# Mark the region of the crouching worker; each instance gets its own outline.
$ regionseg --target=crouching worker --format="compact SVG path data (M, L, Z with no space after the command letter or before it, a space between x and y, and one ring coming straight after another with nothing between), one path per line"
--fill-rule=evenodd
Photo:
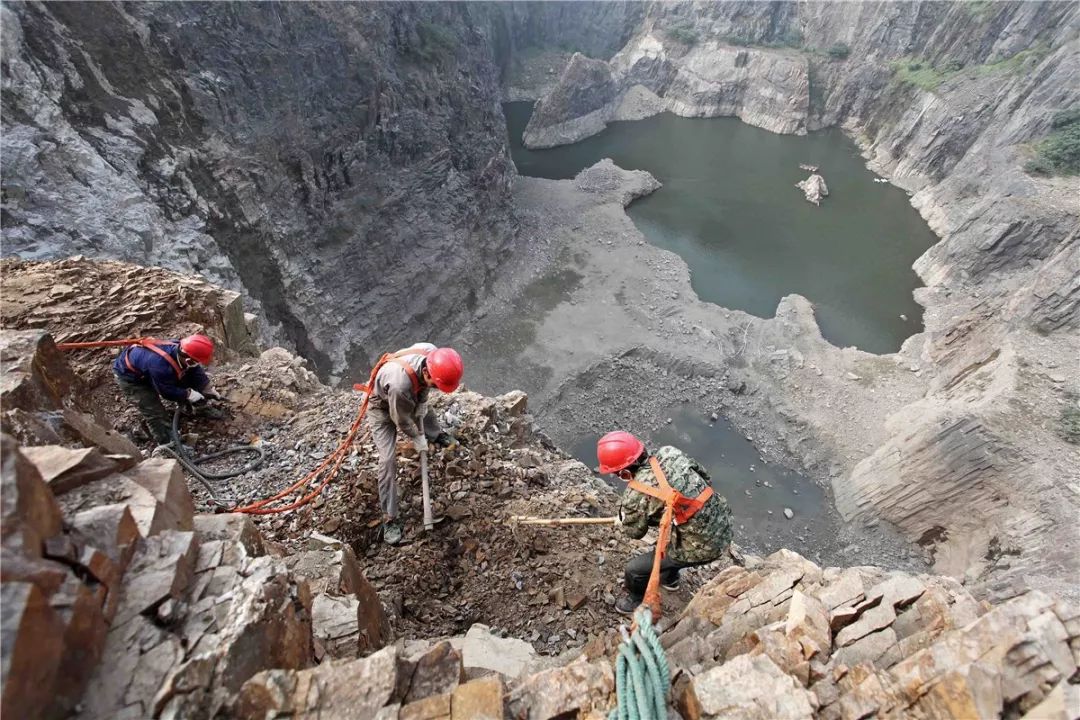
M670 541L660 567L660 586L670 590L678 589L681 568L706 564L716 560L726 552L732 539L732 514L725 498L713 493L708 473L694 460L675 447L663 446L652 456L638 438L627 432L617 431L606 434L598 441L597 454L601 472L615 474L629 484L620 502L620 523L629 537L639 539L645 536L649 527L659 525L665 509L664 497L672 490L675 494L675 516ZM616 610L629 615L642 603L654 563L655 549L633 558L626 565L624 578L627 593L616 602Z
M161 398L176 402L198 403L207 397L220 398L203 367L211 362L214 349L213 341L205 335L195 334L179 340L163 341L146 341L124 348L113 363L113 370L121 391L139 410L159 447L171 445L171 415L162 404Z
M418 343L394 354L377 373L371 391L367 415L379 456L378 491L384 521L383 536L386 543L396 546L403 538L403 523L399 516L399 487L397 481L396 448L397 432L401 433L410 440L418 453L427 452L429 440L446 447L455 441L449 434L442 431L433 411L428 406L429 390L434 387L447 394L456 390L464 373L461 356L451 348L439 348L429 343Z

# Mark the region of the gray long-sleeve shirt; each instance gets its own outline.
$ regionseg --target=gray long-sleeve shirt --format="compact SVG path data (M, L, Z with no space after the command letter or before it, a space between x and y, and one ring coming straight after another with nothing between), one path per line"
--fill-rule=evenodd
M387 412L399 431L411 439L417 439L424 435L423 424L424 418L418 416L421 407L426 405L430 389L422 384L419 394L415 393L412 381L407 371L397 362L391 361L386 363L376 376L372 403ZM425 356L418 354L408 354L399 358L409 364L420 379ZM437 347L429 343L416 343L405 349L433 350Z

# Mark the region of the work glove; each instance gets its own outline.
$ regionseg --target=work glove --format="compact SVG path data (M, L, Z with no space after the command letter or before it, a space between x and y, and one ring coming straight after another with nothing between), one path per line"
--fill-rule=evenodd
M201 393L193 389L188 390L187 398L186 398L189 403L195 404L201 402L205 400L205 396Z
M413 445L415 449L418 453L426 453L428 450L428 444L427 440L425 436L422 435L413 439Z
M456 446L458 442L457 438L446 432L440 432L434 440L434 443L439 446L445 448L450 448Z

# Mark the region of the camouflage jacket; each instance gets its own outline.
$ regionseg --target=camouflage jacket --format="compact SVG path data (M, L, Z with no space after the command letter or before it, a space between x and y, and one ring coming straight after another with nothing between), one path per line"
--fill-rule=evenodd
M712 561L725 552L732 539L732 514L725 498L715 493L686 524L674 526L667 557L679 563L700 563ZM664 446L654 453L672 488L691 498L697 497L710 483L709 475L697 462L678 449L670 446ZM627 535L636 539L643 538L650 526L658 526L664 511L663 503L657 499L628 488L623 493L620 506L620 517ZM658 486L650 466L646 465L636 472L634 479L645 485Z

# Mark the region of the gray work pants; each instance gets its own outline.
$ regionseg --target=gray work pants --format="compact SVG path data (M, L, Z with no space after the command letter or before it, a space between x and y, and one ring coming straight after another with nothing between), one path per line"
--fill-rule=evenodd
M366 415L379 456L378 475L378 490L380 505L383 515L388 519L394 519L398 516L399 490L397 479L396 448L397 428L387 412L373 404L369 406ZM418 427L422 425L427 440L433 440L441 431L433 411L427 410L423 418L416 418ZM421 405L417 410L426 410L427 405Z
M143 383L131 381L116 375L116 380L124 396L138 408L150 430L155 441L159 444L165 444L171 442L172 415L163 405L156 391L151 387Z

